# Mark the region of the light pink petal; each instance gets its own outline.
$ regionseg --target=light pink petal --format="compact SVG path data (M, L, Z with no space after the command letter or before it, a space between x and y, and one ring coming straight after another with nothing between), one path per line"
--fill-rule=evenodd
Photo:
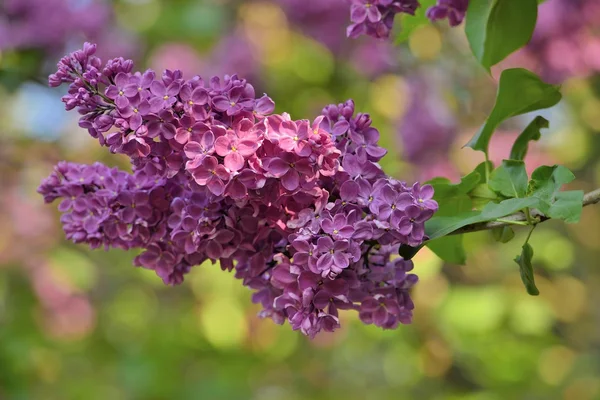
M247 140L243 140L238 143L237 150L242 156L247 157L248 157L255 153L257 148L257 144L258 143Z
M229 138L225 136L221 136L215 140L215 150L218 155L222 156L226 156L230 151L230 147L229 149L230 142Z
M231 171L238 171L242 169L244 165L244 158L237 152L232 152L225 156L224 163L225 167L229 169Z

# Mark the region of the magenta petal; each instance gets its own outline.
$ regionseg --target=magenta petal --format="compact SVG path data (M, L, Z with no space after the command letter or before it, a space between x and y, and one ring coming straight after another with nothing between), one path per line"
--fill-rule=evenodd
M284 188L288 190L292 191L297 189L299 185L299 173L292 169L288 169L290 170L281 178L281 182Z
M162 81L153 81L150 86L150 89L153 94L160 97L164 96L166 92L166 88Z
M326 282L325 286L329 292L333 295L343 295L347 294L349 288L348 283L346 280L342 279L334 279L336 280L331 280L327 282Z
M298 279L298 285L300 290L303 291L308 288L316 288L317 284L321 277L318 275L307 271L303 271L300 275Z
M196 156L202 154L202 149L199 143L195 142L189 142L185 145L184 150L185 154L188 158L192 159Z
M366 151L370 156L378 159L382 158L387 152L387 150L383 148L378 146L373 145L371 146L367 146Z
M334 264L338 267L340 268L344 268L348 267L349 264L349 260L346 254L342 252L335 252L333 255Z
M181 144L185 144L189 142L190 136L190 132L185 129L178 129L175 134L174 137L175 141Z
M325 232L330 233L334 230L334 226L332 221L329 219L323 219L321 223L321 226Z
M338 136L343 134L346 133L349 128L349 123L345 120L340 120L334 124L333 129L332 131L333 135Z
M224 96L216 96L212 99L213 107L217 110L223 112L229 109L230 105L230 102L228 98Z
M277 177L280 177L287 173L290 169L290 167L288 163L279 158L273 158L268 162L267 169L268 171Z
M322 271L328 270L333 264L333 256L329 253L325 253L318 259L317 264L317 268Z
M351 226L347 226L340 228L338 234L339 236L344 238L348 238L352 236L354 232L354 228Z
M225 155L224 163L225 167L226 167L231 171L238 171L242 169L244 165L244 158L237 152L231 152L231 153L226 156Z
M388 316L388 314L386 310L383 306L381 306L377 308L373 314L373 320L374 324L378 326L382 326L386 321Z
M219 179L217 178L213 178L208 181L207 186L210 191L215 195L220 196L224 191L224 186L223 182Z
M202 136L201 142L202 146L204 149L208 149L212 147L214 145L215 139L214 135L212 131L206 131Z
M226 194L235 199L239 199L244 198L247 194L247 189L244 184L237 179L234 179L229 183L227 187Z
M414 200L412 196L408 193L403 193L398 196L398 198L395 203L398 209L403 210L410 206L414 204Z
M363 22L366 20L367 16L367 10L365 6L361 5L353 5L351 8L351 13L350 17L351 21L358 24Z
M111 99L116 99L119 95L119 90L116 86L112 85L108 87L105 92L106 96L110 98Z
M329 301L331 297L330 293L324 290L321 290L314 296L313 301L314 306L319 309L323 309L327 307L329 305Z
M359 190L359 185L355 182L351 180L350 180L343 183L340 188L340 195L342 200L349 201L353 201L357 199Z
M296 154L302 157L307 157L312 153L312 149L310 145L306 142L305 141L301 141L299 142L298 142L294 150Z
M215 260L221 257L223 250L222 246L217 241L213 240L212 240L208 242L208 243L205 251L208 257Z
M430 185L423 185L425 186L421 187L419 199L420 198L424 200L428 199L427 200L432 198L434 194L434 190L432 186Z
M233 239L235 235L233 231L227 230L220 230L215 237L214 240L222 244L228 243L229 242Z
M310 246L308 242L304 240L296 240L292 242L292 246L297 250L303 252L307 252L310 250Z
M370 22L375 23L380 21L382 17L381 13L379 11L378 7L374 6L370 6L372 7L367 8L367 18Z
M411 221L407 218L406 217L401 219L398 225L398 232L402 234L403 235L408 235L412 232L413 228Z

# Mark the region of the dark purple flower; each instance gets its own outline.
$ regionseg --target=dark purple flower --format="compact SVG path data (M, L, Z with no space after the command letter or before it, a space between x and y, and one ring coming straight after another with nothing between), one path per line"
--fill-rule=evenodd
M382 220L387 220L394 213L398 213L403 211L410 205L414 204L414 200L410 193L402 192L404 193L399 193L390 186L386 185L381 189L380 198L376 200L377 204L377 216Z
M121 72L116 75L114 79L115 83L107 88L105 93L107 97L113 100L118 108L124 108L130 103L125 92L127 85L129 81L129 76L122 72Z
M222 195L225 186L224 182L228 181L230 176L224 166L219 164L216 158L212 156L208 156L203 158L200 164L192 172L195 181L200 185L206 185L211 192L216 195Z
M281 179L281 183L284 188L290 191L296 190L301 184L301 177L308 181L312 176L313 172L311 165L311 162L307 159L299 159L295 156L289 153L284 153L279 157L271 158L266 164L266 170L274 176Z
M457 26L461 24L464 19L469 4L469 0L437 0L437 5L431 7L427 10L426 15L431 21L434 21L447 18L451 27Z
M172 111L168 110L162 110L155 114L150 114L145 117L148 121L148 137L152 138L160 136L161 137L168 140L173 138L177 132L176 123L176 119Z
M415 183L412 188L412 194L416 201L417 205L423 208L434 211L438 210L438 203L434 200L432 200L434 193L433 187L430 185L424 185L422 187L419 183Z
M334 242L330 237L322 237L317 240L316 252L320 254L316 265L318 269L323 277L330 277L338 275L343 269L348 267L350 262L349 245L348 241L344 240L338 240Z
M177 100L176 96L178 95L181 87L179 83L175 81L171 83L167 86L162 81L154 80L150 85L150 91L154 97L149 100L153 110L159 110L163 109L168 108L174 104Z
M229 116L232 116L237 114L244 109L253 109L255 101L252 99L243 98L244 88L239 86L237 86L222 94L212 98L212 102L213 106L217 111L224 112Z
M351 238L354 232L354 228L349 224L346 216L342 214L337 214L332 219L326 218L321 221L321 226L324 232L332 236L335 240L342 239L347 239Z

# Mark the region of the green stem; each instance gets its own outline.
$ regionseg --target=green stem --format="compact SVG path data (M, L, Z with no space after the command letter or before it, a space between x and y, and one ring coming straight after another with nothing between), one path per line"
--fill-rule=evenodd
M536 227L536 225L532 225L528 235L526 239L525 244L527 244L532 234L532 233Z
M528 207L524 209L524 212L527 220L527 224L532 225L534 225L529 208Z
M489 164L490 163L489 158L487 151L483 154L485 154L485 177L486 185L489 181L490 172L489 167L490 167Z
M531 225L527 222L523 221L517 221L502 219L497 219L494 221L499 222L513 225L517 225L526 226Z

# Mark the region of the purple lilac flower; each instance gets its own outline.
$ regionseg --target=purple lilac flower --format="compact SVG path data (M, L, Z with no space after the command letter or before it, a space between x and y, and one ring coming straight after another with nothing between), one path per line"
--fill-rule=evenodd
M388 38L392 28L396 14L406 13L404 14L414 15L420 4L418 0L351 0L350 15L351 25L347 27L347 36L351 38L356 38L362 35L366 35L378 38ZM437 0L437 4L427 9L426 16L432 21L448 18L450 26L456 26L461 24L465 17L469 4L469 0Z
M414 15L417 9L420 5L418 0L352 0L350 19L352 23L347 29L347 36L353 38L357 37L364 34L378 38L385 38L389 37L393 23L396 14L403 13Z
M388 329L411 320L413 307L409 291L417 280L410 261L391 258L402 244L417 245L425 241L424 224L437 209L431 187L397 181L387 176L376 162L386 153L377 143L379 135L368 114L355 113L353 101L325 107L322 115L314 120L293 121L288 114L272 115L273 101L265 96L257 100L252 86L235 75L209 79L207 86L199 76L185 81L181 71L165 71L159 79L152 71L132 72L133 63L122 58L110 60L105 66L94 54L97 47L86 43L83 49L63 58L49 81L52 86L68 83L68 94L63 98L66 108L80 112L80 123L100 144L131 159L133 174L99 164L85 165L61 162L38 189L47 203L60 199L61 222L68 240L104 248L142 249L133 264L153 270L167 284L180 284L192 267L208 260L218 263L255 292L252 300L262 305L261 315L282 324L286 319L292 328L312 337L321 331L332 331L340 327L339 310L357 310L362 321Z
M430 7L427 11L426 16L432 21L443 19L448 19L450 26L454 27L460 25L464 19L469 5L469 0L437 0L437 5Z

